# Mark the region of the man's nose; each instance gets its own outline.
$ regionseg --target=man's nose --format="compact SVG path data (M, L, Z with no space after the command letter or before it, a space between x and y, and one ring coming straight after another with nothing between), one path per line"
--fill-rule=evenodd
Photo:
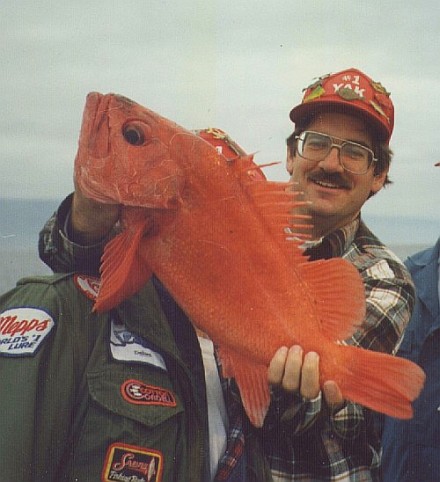
M327 155L319 163L319 165L323 170L336 172L337 171L341 172L344 170L342 165L340 161L340 147L333 145Z

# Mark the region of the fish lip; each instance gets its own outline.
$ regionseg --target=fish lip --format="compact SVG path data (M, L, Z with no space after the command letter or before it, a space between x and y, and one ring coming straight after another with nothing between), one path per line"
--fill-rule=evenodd
M109 133L110 129L109 122L109 116L110 106L113 96L101 94L97 92L91 92L87 96L85 112L90 113L85 126L85 131L86 139L88 139L88 148L96 159L104 158L108 155L110 148L109 141Z

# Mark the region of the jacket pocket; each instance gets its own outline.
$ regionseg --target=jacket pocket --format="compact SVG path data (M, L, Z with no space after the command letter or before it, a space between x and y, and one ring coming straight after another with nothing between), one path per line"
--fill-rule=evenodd
M149 370L135 371L130 369L122 370L108 370L101 372L89 373L87 377L90 397L99 405L117 415L128 418L149 427L154 427L183 412L183 406L179 398L175 393L165 371L150 368Z
M123 474L129 480L129 476L136 475L132 466L152 466L164 476L160 480L175 480L175 475L184 469L178 464L186 459L185 414L182 402L174 391L167 372L153 367L146 367L130 364L122 365L87 373L88 401L76 414L80 419L74 451L73 472L72 480L101 480L101 474L108 473L114 467L122 467L122 462L130 459L131 469L127 465L119 475ZM103 476L103 480L114 480Z

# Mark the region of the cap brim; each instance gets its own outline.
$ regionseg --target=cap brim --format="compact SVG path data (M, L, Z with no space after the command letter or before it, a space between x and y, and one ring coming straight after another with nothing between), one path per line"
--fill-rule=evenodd
M290 119L296 124L302 120L307 120L307 118L323 110L353 114L362 117L373 127L380 137L381 140L388 142L390 137L390 133L383 123L382 123L368 111L368 107L363 108L359 105L350 104L342 101L326 100L315 100L311 102L299 104L290 111Z

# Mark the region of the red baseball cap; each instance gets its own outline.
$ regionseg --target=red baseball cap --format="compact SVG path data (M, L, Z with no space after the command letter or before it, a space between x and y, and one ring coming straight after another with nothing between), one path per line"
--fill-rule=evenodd
M246 158L247 154L236 142L231 139L229 135L220 129L216 128L209 128L205 129L197 130L193 132L215 147L220 154L231 160L238 157L243 157L242 161L244 166L249 165L250 170L248 172L249 177L254 180L262 180L266 179L261 169L254 169L254 165L251 160Z
M219 152L229 159L235 158L239 156L245 156L246 152L236 143L229 137L229 135L220 129L216 128L208 128L194 131L197 135L201 137L215 147Z
M301 104L293 108L290 113L291 120L296 123L323 108L329 107L342 108L344 112L361 115L376 128L381 140L389 142L394 127L394 108L388 91L378 82L373 81L369 76L354 68L350 68L337 73L325 75L306 88Z

